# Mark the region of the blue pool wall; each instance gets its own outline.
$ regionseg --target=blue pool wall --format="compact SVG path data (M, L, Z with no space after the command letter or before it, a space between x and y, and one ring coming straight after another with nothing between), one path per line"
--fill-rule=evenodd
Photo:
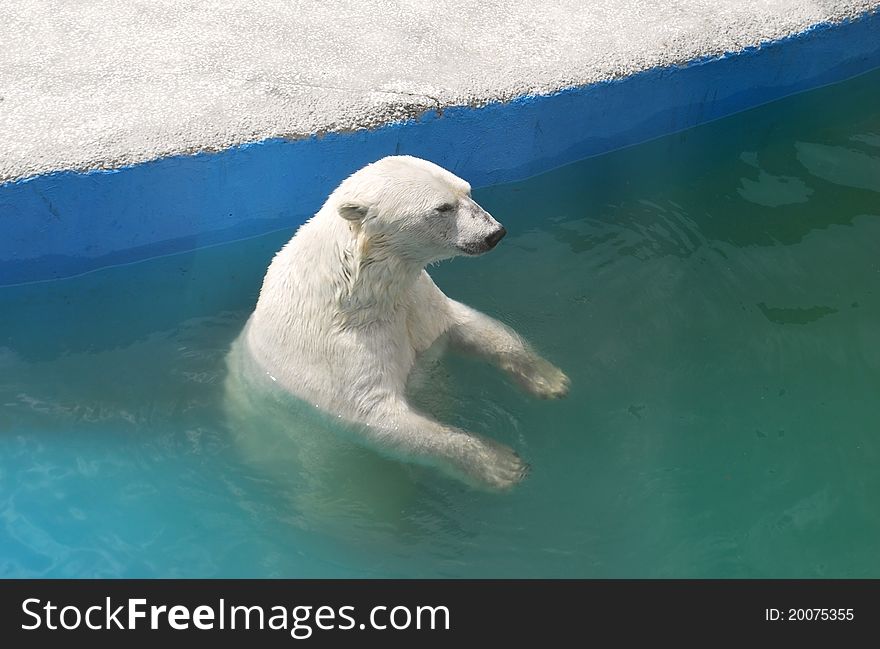
M271 139L218 152L176 156L112 170L52 173L0 185L0 286L68 277L104 267L188 250L296 226L317 211L331 190L346 176L367 163L388 154L405 153L432 160L480 187L522 179L574 161L685 129L798 92L836 82L880 67L880 13L874 12L844 23L819 25L796 35L737 53L694 61L685 65L657 68L616 80L577 87L546 96L528 96L479 108L459 107L427 112L417 119L370 130L330 134L297 140Z

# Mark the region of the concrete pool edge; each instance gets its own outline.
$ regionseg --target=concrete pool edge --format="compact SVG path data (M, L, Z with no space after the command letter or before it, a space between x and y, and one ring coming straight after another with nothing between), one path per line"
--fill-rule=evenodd
M477 187L519 180L574 161L686 129L790 95L846 79L880 67L880 11L838 23L816 25L803 32L733 54L693 61L685 65L652 69L622 78L568 89L550 95L528 96L479 108L455 107L424 113L420 118L375 129L315 136L300 140L266 140L215 152L170 157L108 171L60 172L0 184L0 285L64 278L109 266L192 249L298 225L316 211L328 193L344 176L370 161L390 153L408 153L433 160L464 177Z

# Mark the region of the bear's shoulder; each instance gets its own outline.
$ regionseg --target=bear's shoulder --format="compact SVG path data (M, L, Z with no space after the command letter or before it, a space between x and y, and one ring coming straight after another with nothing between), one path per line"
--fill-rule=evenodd
M450 316L447 296L438 288L427 272L423 270L413 286L407 306L407 330L414 349L418 352L422 352L432 345L434 341L445 333L450 325Z

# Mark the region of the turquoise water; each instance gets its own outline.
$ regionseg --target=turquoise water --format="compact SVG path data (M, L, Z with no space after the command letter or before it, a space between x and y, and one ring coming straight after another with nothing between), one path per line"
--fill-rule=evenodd
M490 255L442 264L430 272L447 294L509 322L571 376L572 394L560 403L524 398L499 372L471 358L449 357L440 369L437 410L445 420L511 444L532 464L532 475L516 491L502 496L475 492L442 477L348 449L345 462L361 462L358 474L382 473L393 491L364 494L343 516L322 522L321 507L302 508L303 490L325 478L326 466L306 475L284 470L285 440L272 440L276 464L252 461L223 416L224 354L253 306L265 267L292 230L53 282L0 289L0 577L132 577L880 577L880 326L880 72L788 99L705 126L569 166L523 182L476 191L475 196L511 233ZM323 484L321 497L332 500L335 484ZM338 485L342 501L352 485Z

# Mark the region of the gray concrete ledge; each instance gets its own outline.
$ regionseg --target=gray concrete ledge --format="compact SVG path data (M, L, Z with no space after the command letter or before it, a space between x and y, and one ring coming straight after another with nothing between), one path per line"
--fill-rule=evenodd
M300 138L313 134L367 128L415 116L432 108L489 103L622 77L642 70L735 51L803 31L816 24L843 20L880 7L880 0L603 0L588 4L580 0L548 0L544 2L437 0L347 0L327 3L263 0L258 2L146 0L137 2L17 0L0 4L0 183L55 171L113 168L176 154L216 150L273 137Z

